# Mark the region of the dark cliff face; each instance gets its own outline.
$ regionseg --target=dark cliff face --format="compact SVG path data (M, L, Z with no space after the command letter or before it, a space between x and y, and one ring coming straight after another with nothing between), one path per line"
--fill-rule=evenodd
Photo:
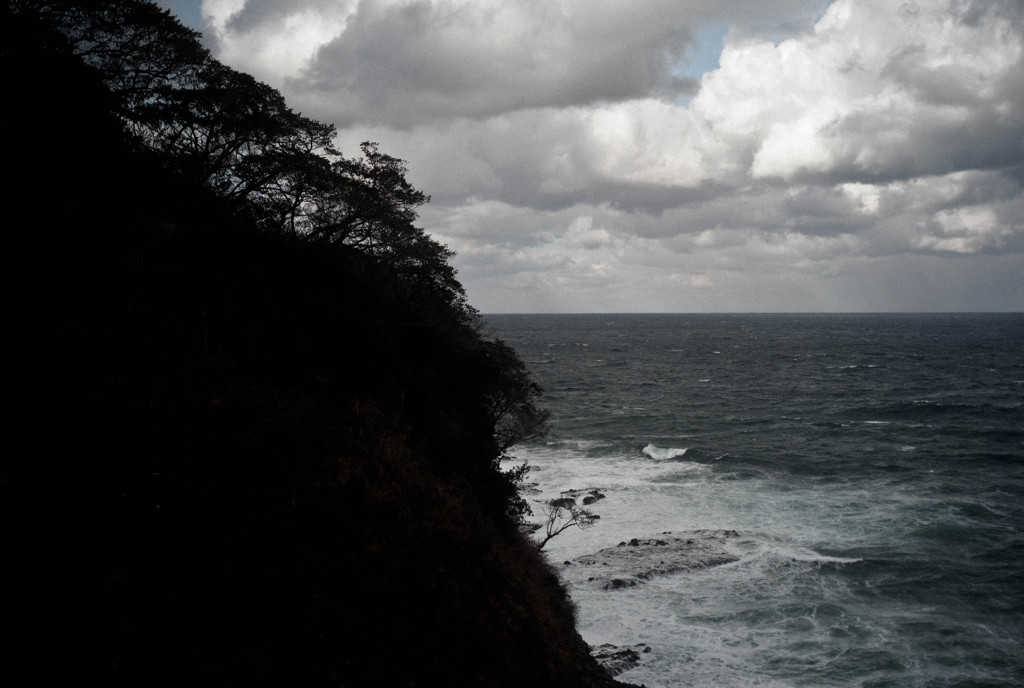
M18 106L5 115L4 129L34 143L14 157L12 251L23 277L9 286L13 412L11 445L22 448L2 469L5 514L17 538L11 569L33 608L20 622L24 644L48 659L33 671L131 683L279 681L297 685L592 686L608 683L575 632L572 605L557 577L509 516L515 486L498 469L493 423L481 404L494 389L489 376L492 348L450 303L425 296L352 248L308 244L254 227L216 195L167 172L160 160L128 144L95 75L65 52L43 49L26 29L3 55Z

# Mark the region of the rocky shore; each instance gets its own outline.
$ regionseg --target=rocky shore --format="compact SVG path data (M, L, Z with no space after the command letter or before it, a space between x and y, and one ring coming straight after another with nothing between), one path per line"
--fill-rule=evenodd
M729 539L739 537L735 530L696 530L677 535L666 533L654 538L641 539L635 538L592 554L583 555L563 563L563 575L573 585L586 584L609 590L636 586L654 577L702 569L737 561L738 557L727 549Z
M641 643L628 647L621 647L606 643L599 646L589 648L591 655L610 676L614 677L639 665L643 655L650 653L651 649L648 645Z
M678 534L667 532L653 538L635 538L595 552L564 561L561 571L563 578L573 586L588 585L609 591L637 586L655 577L693 571L737 561L738 557L729 551L728 544L731 539L740 537L736 530L696 530ZM637 666L652 651L648 645L641 643L628 647L605 644L590 648L590 653L610 676L614 677Z

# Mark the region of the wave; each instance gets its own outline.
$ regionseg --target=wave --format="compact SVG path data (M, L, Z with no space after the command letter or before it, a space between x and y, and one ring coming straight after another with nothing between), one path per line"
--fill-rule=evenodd
M799 562L817 564L850 564L862 562L863 558L832 556L818 553L813 550L797 547L790 547L777 545L767 547L766 552L777 558L794 562Z
M803 554L794 558L798 561L811 563L828 564L847 564L860 563L864 559L853 557L840 557L816 554Z
M658 447L652 444L649 444L643 448L642 453L650 458L657 460L666 460L681 457L687 452L688 448L666 448Z
M602 439L587 439L569 438L567 439L561 439L547 442L547 446L561 446L570 448L585 452L591 450L610 447L614 446L612 442Z

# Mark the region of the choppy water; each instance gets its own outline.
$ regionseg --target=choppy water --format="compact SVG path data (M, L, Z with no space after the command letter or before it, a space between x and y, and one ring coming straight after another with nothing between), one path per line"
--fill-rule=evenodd
M647 642L654 651L621 679L650 686L1024 686L1024 315L505 315L486 318L496 335L515 347L545 390L544 405L552 411L554 434L545 442L519 448L543 499L566 489L601 488L607 496L592 508L602 518L592 529L565 531L544 548L555 563L632 538L702 528L739 530L734 564L652 580L636 588L608 591L576 586L581 632L590 644Z

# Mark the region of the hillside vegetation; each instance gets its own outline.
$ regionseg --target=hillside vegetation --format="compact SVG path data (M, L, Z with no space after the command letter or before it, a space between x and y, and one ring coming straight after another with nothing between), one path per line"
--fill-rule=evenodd
M375 686L614 686L590 658L575 629L573 606L558 578L519 527L527 507L517 490L522 471L502 471L502 459L516 442L544 435L547 415L535 405L540 392L511 348L484 335L449 262L452 253L416 226L416 208L429 199L405 180L405 165L369 142L352 158L334 149L334 128L290 111L278 92L213 60L195 34L146 1L100 0L93 2L10 2L4 11L4 68L13 96L2 122L10 147L8 283L14 430L1 477L6 520L14 546L8 566L29 604L17 646L42 650L29 674L41 680L60 674L133 685L168 683Z

